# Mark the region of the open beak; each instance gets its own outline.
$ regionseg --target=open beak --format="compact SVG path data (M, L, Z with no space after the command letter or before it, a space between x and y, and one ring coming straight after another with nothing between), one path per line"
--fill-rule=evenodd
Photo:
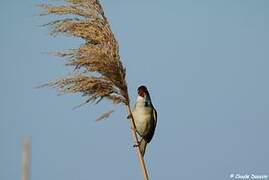
M145 96L145 92L141 91L138 92L139 96L144 97Z

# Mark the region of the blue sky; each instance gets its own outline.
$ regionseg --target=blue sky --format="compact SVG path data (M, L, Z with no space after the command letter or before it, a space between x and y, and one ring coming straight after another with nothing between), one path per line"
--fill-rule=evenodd
M245 0L237 1L158 1L113 1L103 0L102 2L112 28L119 42L121 58L127 69L127 79L131 96L134 100L137 86L143 84L147 85L158 113L158 125L155 135L146 152L145 159L152 179L179 179L228 180L231 173L250 174L269 174L268 141L269 97L268 72L269 62L269 32L268 13L269 2L264 0L258 1ZM88 179L142 179L132 141L129 126L123 106L115 107L116 112L108 120L96 123L94 118L112 106L108 101L96 106L88 105L76 110L71 109L85 100L78 95L57 96L57 91L49 89L34 89L35 86L68 74L72 70L64 66L64 60L47 55L45 52L77 47L81 41L63 37L52 38L47 29L39 26L49 21L49 18L36 16L40 10L35 6L42 1L2 0L0 8L1 27L0 32L0 78L1 82L0 105L0 180L21 179L21 140L23 136L31 137L31 179L83 180Z

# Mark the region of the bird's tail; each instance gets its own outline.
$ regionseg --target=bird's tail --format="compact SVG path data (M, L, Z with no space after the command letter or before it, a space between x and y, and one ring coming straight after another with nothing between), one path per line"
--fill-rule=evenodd
M139 146L142 156L144 156L147 144L146 140L142 138L139 144Z

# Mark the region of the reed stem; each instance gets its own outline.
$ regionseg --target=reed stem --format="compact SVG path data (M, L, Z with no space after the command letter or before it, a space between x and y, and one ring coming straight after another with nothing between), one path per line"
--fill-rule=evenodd
M23 138L22 143L22 149L23 147L22 152L22 180L29 180L30 163L30 140L27 138Z
M127 105L126 106L126 111L129 117L130 125L131 125L131 129L133 140L136 145L139 143L138 138L136 132L136 128L133 116L132 115L131 109L129 104ZM141 168L143 174L144 180L148 180L149 179L147 170L145 162L140 150L139 146L135 146L138 158Z

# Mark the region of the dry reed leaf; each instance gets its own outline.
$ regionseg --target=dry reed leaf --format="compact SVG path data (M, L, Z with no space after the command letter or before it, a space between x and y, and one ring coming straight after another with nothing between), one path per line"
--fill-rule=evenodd
M114 111L115 110L110 110L110 111L102 113L96 120L96 121L100 121L108 118Z

